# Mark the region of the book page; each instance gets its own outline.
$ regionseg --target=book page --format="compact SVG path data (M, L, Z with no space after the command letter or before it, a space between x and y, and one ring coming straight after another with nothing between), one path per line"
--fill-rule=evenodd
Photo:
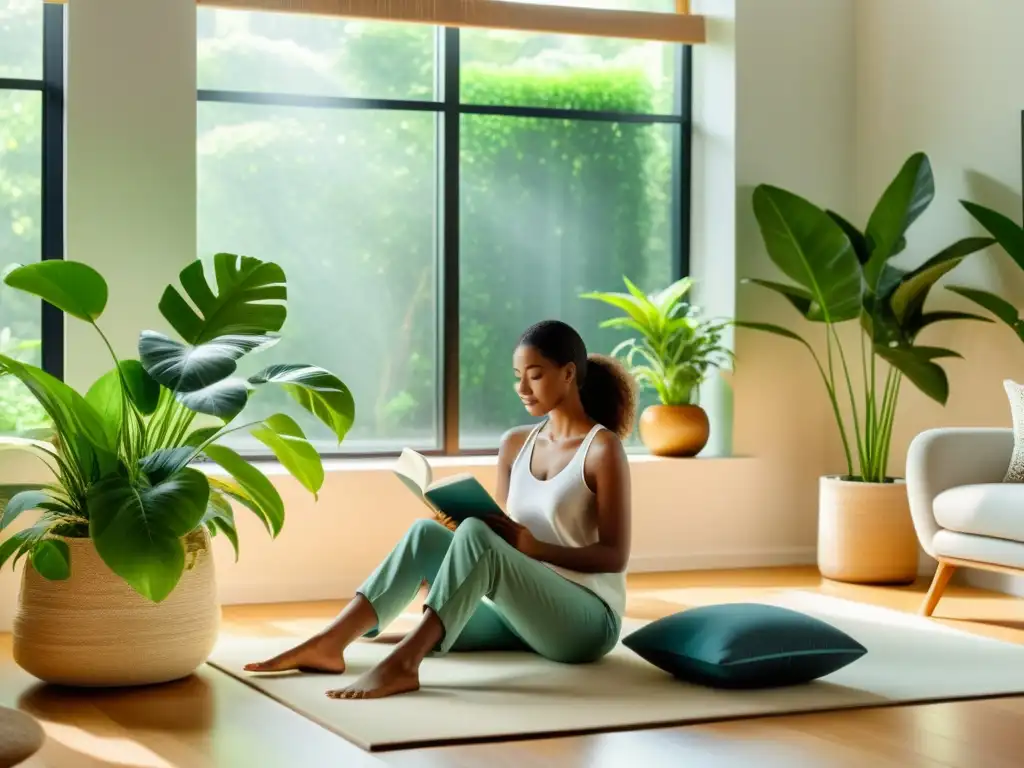
M397 461L393 470L413 491L419 495L429 486L432 480L432 472L429 464L423 456L414 450L405 448Z

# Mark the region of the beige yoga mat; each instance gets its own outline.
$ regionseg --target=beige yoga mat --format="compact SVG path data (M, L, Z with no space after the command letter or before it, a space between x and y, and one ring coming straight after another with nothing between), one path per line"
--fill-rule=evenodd
M260 639L222 638L210 663L365 749L372 750L610 731L792 713L993 696L1024 693L1024 647L962 632L920 617L808 592L785 592L762 600L817 616L850 634L869 649L863 658L826 678L804 686L758 691L720 691L680 682L648 664L620 644L608 657L594 665L560 665L526 653L466 653L426 659L421 670L422 691L374 701L331 700L323 694L327 689L340 687L388 653L390 646L369 642L355 643L346 654L349 671L342 676L293 674L256 675L242 671L243 664L272 655L295 643L291 638ZM644 624L630 621L622 636Z

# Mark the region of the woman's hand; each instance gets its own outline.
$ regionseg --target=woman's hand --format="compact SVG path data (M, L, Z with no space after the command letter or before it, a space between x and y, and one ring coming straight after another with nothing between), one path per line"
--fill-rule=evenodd
M534 557L537 541L530 531L524 526L517 523L505 515L490 515L481 519L511 546L527 556Z

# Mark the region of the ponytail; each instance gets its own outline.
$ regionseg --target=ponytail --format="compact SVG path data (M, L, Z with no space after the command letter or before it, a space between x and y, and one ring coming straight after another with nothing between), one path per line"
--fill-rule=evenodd
M619 361L613 358L596 354L589 354L584 374L580 379L580 394L583 407L588 416L617 435L621 439L628 438L633 428L637 405L637 387L634 379Z

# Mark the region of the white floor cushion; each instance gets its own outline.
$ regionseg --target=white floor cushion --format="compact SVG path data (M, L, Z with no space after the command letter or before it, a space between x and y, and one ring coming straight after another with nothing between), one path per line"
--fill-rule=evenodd
M936 521L942 528L956 532L1024 542L1024 484L1010 483L990 483L958 486L947 490L934 497L933 510Z

